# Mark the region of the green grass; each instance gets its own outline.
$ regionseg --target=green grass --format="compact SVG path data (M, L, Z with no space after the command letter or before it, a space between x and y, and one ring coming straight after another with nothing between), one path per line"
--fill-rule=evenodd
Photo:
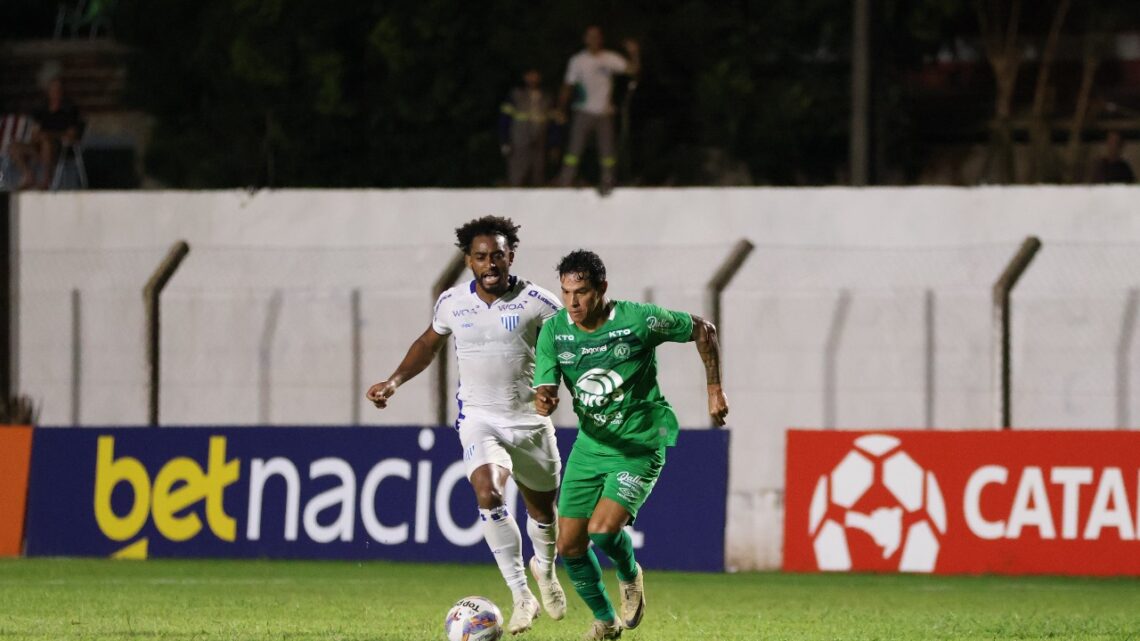
M436 641L443 639L442 618L453 601L468 594L484 594L509 610L509 596L494 567L381 563L249 561L121 561L58 559L0 560L0 639L57 641L65 639L280 640ZM1057 578L941 577L878 575L695 574L647 571L647 614L642 626L623 635L628 640L975 639L1136 639L1140 633L1140 581ZM589 623L590 614L572 592L570 614L560 623L543 618L520 641L578 639ZM607 583L614 592L617 580L608 572Z

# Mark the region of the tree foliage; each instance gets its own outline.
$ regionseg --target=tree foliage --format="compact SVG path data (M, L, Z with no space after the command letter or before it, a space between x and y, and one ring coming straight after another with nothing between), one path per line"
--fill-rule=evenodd
M704 184L718 180L714 156L746 168L750 181L759 184L824 184L842 180L847 160L852 0L593 0L538 5L520 0L477 3L446 0L371 3L342 0L118 0L114 33L137 52L129 73L130 100L157 119L147 159L149 174L176 187L392 187L493 185L504 173L494 130L498 104L525 68L536 65L544 74L546 88L557 91L568 57L580 48L584 26L600 23L612 49L626 36L641 40L644 70L632 105L631 170L623 182L646 184ZM893 171L910 179L922 158L906 76L960 41L983 42L993 24L1008 24L1010 0L876 0L873 4L873 140L879 173ZM1024 3L1015 32L1044 39L1052 14ZM1014 112L1013 85L995 73L995 110L1001 120ZM1024 40L1014 40L1008 55L1021 56ZM1097 4L1118 4L1124 0L1097 0ZM973 126L984 127L984 113Z

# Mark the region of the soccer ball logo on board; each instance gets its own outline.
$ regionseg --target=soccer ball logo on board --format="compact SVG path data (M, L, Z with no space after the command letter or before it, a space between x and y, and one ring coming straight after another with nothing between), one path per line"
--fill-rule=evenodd
M835 467L816 482L809 510L809 533L819 569L826 571L881 571L932 572L937 561L941 536L946 533L947 516L944 499L936 478L899 447L900 439L889 435L873 434L856 438L853 447Z

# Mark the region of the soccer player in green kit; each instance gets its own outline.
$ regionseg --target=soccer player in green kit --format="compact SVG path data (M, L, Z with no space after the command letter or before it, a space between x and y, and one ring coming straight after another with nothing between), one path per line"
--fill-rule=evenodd
M573 406L579 420L579 431L564 472L559 503L559 534L556 547L579 595L593 611L595 620L584 639L618 639L623 629L639 626L645 607L643 573L635 559L632 541L623 528L632 522L651 491L666 461L666 448L675 445L679 429L677 417L658 387L655 348L662 343L695 341L706 370L709 414L717 425L723 425L729 408L721 386L718 339L715 326L696 316L651 305L606 299L607 280L604 263L595 253L581 249L564 256L558 266L564 308L546 321L537 340L535 369L536 409L541 416L549 416L558 405L558 383L563 379L573 395ZM621 589L621 615L619 621L605 589L598 560L588 543L592 542L606 553L616 567Z

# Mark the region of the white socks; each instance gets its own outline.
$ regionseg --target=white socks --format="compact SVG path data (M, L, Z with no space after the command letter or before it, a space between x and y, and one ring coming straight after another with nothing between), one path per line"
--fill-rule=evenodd
M517 523L505 505L489 510L479 509L485 538L494 556L501 573L508 586L516 598L530 594L522 558L522 539Z
M557 530L557 516L551 524L541 524L535 519L528 515L527 526L528 535L532 543L540 568L544 571L553 571L556 552Z

